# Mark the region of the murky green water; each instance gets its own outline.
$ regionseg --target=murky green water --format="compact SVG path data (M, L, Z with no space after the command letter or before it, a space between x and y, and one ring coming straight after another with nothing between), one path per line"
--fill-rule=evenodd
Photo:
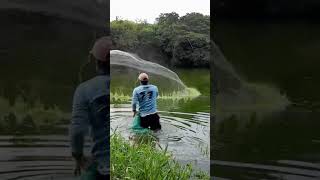
M231 111L215 112L224 116L214 124L213 135L214 140L212 169L213 174L216 178L233 179L320 179L320 133L319 112L320 88L319 84L320 76L319 70L320 66L318 50L320 46L319 24L297 23L271 24L240 23L220 24L216 29L217 43L223 51L225 55L242 77L251 83L260 83L274 86L279 88L281 93L286 95L291 103L285 110L269 112L262 110L248 110L242 111L240 107Z

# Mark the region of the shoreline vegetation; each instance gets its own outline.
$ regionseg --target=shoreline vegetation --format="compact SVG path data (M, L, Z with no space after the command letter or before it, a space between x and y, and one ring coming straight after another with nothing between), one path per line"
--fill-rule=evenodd
M71 114L63 111L56 105L50 107L46 107L46 105L41 103L40 100L36 100L33 104L26 102L19 96L10 104L9 100L0 97L0 114L1 112L0 121L0 135L29 135L52 134L57 134L65 132L65 128L60 125L69 124L71 118Z
M201 94L197 89L193 88L186 88L185 90L177 91L175 91L169 94L160 94L158 98L158 99L163 100L181 101L180 100L186 101L191 100L200 96ZM130 101L132 97L126 93L122 92L118 92L112 93L111 91L110 96L110 102L115 103L126 103Z
M151 24L146 21L134 21L117 19L110 22L111 35L114 47L111 49L117 49L137 54L141 58L170 66L171 67L198 68L209 68L210 50L210 16L199 13L192 12L182 16L174 12L170 13L161 13L154 24Z
M122 136L115 132L110 138L111 156L110 166L111 176L111 180L126 179L146 179L155 180L162 179L173 180L177 179L181 180L198 179L209 179L209 175L205 172L196 170L189 164L185 165L181 165L176 161L172 157L167 151L167 147L163 149L164 148L157 148L157 144L155 139L152 135L148 134L140 135L135 138L134 143L130 143L130 141L125 140Z

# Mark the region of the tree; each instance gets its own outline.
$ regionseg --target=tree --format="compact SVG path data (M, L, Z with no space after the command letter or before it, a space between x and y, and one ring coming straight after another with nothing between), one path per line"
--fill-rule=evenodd
M166 26L171 25L177 23L178 23L179 19L179 15L177 13L173 12L169 13L161 13L157 19L156 17L156 21L158 25L162 26Z
M193 32L205 34L209 34L210 32L210 17L205 15L203 15L199 13L194 13L194 12L192 13L188 13L180 18L180 23L184 24L187 28L188 26L188 30Z
M111 22L111 33L115 46L115 48L131 52L135 52L144 48L147 49L153 48L163 56L167 57L166 62L174 66L195 67L209 67L210 35L210 17L199 13L189 13L181 17L177 13L173 12L171 13L161 13L157 19L155 24L149 24L145 21L136 21L136 22L125 20L116 20Z
M209 66L210 50L210 40L208 36L206 35L201 34L197 33L189 32L185 34L178 36L175 42L173 54L174 54L173 63L178 66L195 67L205 66Z

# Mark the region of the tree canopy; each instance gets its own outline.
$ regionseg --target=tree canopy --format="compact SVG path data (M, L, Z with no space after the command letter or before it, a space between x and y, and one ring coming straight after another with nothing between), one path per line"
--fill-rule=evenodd
M120 20L118 19L111 22L111 35L116 49L134 52L139 49L148 48L152 47L161 51L158 53L164 55L169 63L174 66L185 67L209 67L210 33L210 17L199 13L189 13L180 17L177 13L174 12L170 13L161 13L157 19L155 24L150 24L145 21L137 21L135 22L127 20Z

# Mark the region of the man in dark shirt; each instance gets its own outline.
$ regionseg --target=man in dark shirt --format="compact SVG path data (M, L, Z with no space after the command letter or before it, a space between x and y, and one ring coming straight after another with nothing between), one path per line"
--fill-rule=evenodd
M72 155L76 161L76 165L75 174L77 175L81 174L81 168L86 170L82 177L85 176L85 179L109 179L110 175L109 171L110 149L110 143L109 139L110 135L109 108L109 92L110 88L109 69L109 60L111 41L109 37L102 37L96 41L90 53L90 60L95 61L97 73L95 77L80 84L75 91L73 100L72 121L70 127L70 132ZM84 138L89 128L90 130L93 141L92 153L93 159L89 166L85 168L86 160L83 155Z

